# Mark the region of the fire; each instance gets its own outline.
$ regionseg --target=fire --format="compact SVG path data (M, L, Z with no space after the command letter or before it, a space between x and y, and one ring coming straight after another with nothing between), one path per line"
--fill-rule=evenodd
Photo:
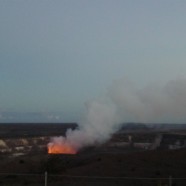
M77 152L74 148L66 144L60 145L62 144L49 143L48 146L48 154L76 154Z

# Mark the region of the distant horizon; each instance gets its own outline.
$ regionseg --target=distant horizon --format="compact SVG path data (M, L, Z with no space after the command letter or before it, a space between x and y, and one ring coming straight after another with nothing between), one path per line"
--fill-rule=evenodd
M78 126L78 122L0 122L0 124L68 124L66 125L71 124L77 124ZM144 125L142 124L147 125L186 125L186 121L185 123L149 123L133 122L124 122L119 125L131 124L133 125L133 124L137 125L135 124Z

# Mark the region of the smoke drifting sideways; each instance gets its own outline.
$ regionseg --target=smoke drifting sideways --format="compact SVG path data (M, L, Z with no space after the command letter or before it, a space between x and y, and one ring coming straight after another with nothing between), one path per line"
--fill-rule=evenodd
M96 101L89 102L86 106L86 113L83 122L79 124L79 128L76 130L68 130L65 137L54 137L48 145L48 153L61 153L74 154L84 147L92 145L101 144L107 141L111 136L114 133L118 130L123 122L132 122L155 123L184 123L186 120L186 79L179 79L170 81L163 86L154 85L151 84L145 87L140 89L135 87L133 83L127 80L121 79L113 82L111 86L107 90L107 94L102 98Z

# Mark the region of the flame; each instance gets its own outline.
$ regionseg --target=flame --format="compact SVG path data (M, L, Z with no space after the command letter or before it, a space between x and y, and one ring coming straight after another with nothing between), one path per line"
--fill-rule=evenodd
M76 154L77 152L74 148L69 145L65 144L61 145L62 144L49 143L48 146L48 154Z

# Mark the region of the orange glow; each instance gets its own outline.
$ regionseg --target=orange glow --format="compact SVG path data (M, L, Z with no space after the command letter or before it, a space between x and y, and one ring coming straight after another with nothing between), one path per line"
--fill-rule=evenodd
M70 146L63 144L64 145L55 144L52 144L48 145L48 154L75 154L77 153L75 149Z

